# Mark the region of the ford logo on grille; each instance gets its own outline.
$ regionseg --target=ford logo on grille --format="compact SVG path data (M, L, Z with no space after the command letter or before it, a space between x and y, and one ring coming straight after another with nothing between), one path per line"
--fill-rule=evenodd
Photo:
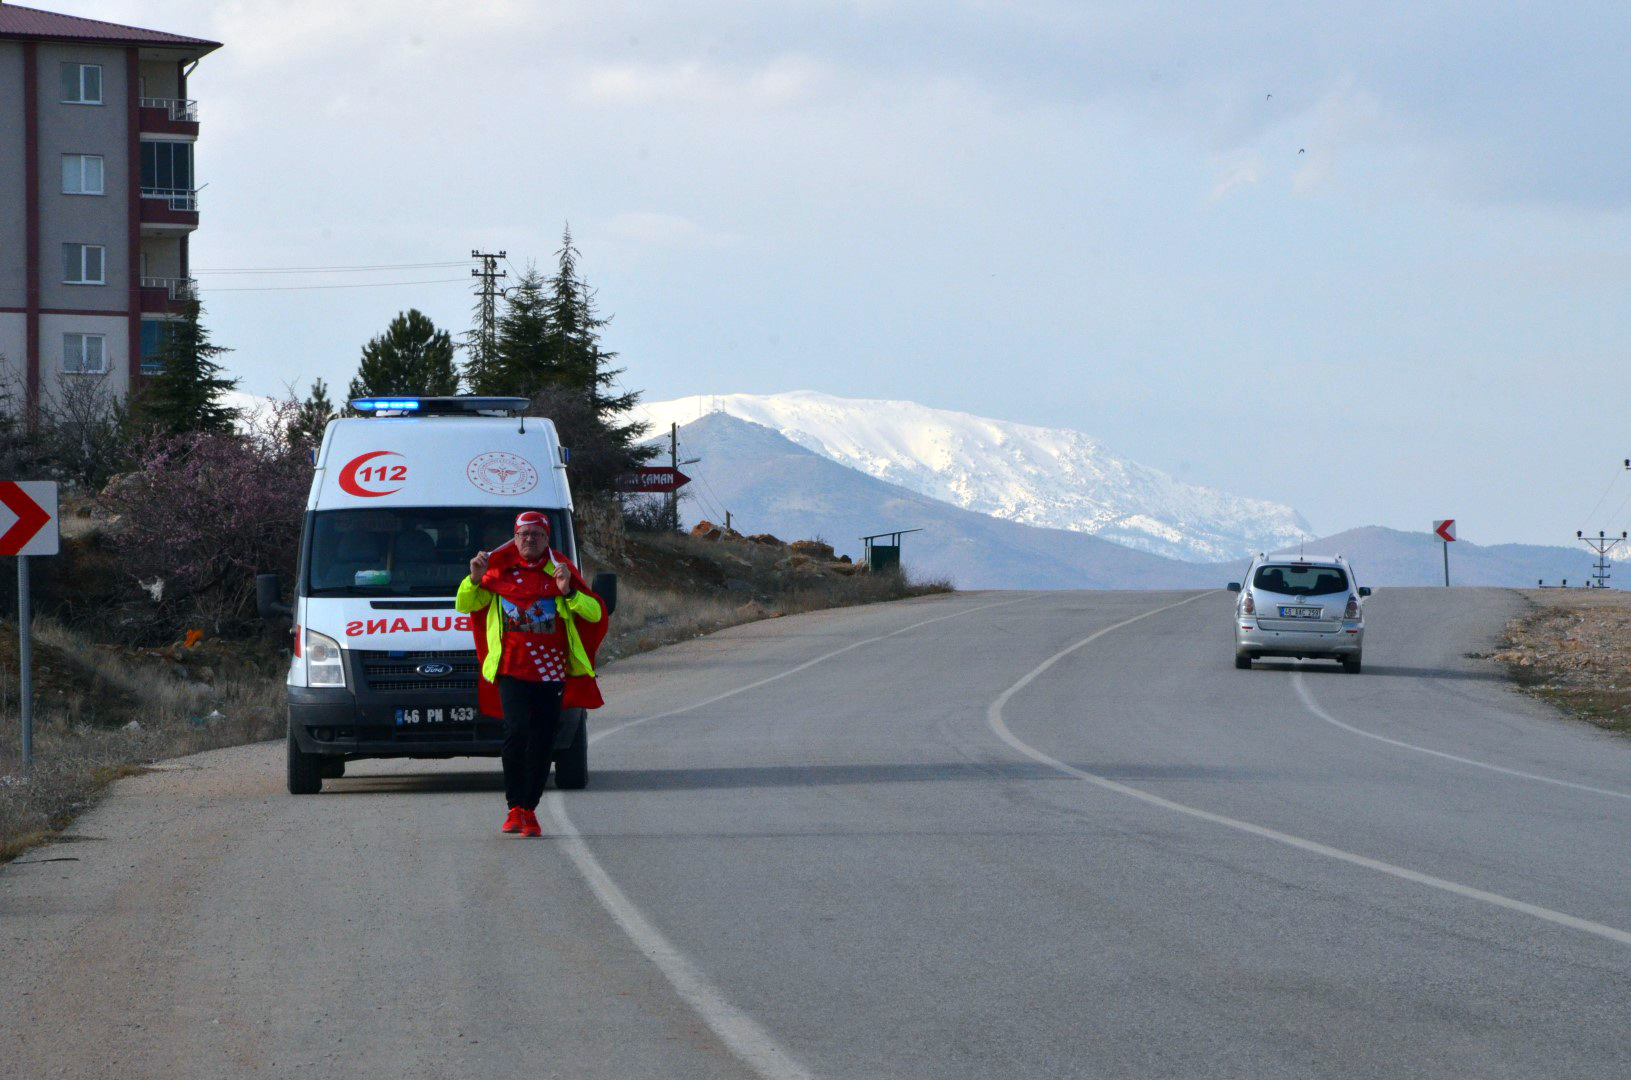
M421 675L430 678L439 678L451 674L454 670L453 665L442 662L426 662L418 665L415 670Z

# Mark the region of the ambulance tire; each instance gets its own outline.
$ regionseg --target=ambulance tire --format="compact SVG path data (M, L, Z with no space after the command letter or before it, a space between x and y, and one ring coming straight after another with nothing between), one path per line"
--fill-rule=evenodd
M587 739L587 724L581 721L570 745L555 752L555 775L556 787L560 790L583 790L588 784Z
M287 786L290 793L296 795L316 794L321 790L322 776L322 764L319 756L301 752L291 732L288 738L288 755Z

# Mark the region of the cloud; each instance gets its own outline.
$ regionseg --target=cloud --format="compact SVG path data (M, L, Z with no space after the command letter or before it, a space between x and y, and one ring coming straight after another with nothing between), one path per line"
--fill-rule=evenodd
M591 68L582 78L579 100L593 104L635 107L716 100L724 95L724 87L717 75L695 62L662 66L623 64Z
M729 234L711 232L696 222L679 215L653 212L635 212L616 215L606 222L606 232L612 238L637 247L656 248L718 248L727 246L735 240Z
M645 108L695 104L719 107L781 108L815 102L839 89L844 82L835 66L804 55L785 54L748 66L733 66L696 60L666 63L629 62L591 66L577 80L576 96L584 104Z
M1209 202L1219 202L1237 189L1255 186L1261 182L1267 174L1268 166L1262 155L1254 150L1230 156L1216 168L1216 178L1209 196Z

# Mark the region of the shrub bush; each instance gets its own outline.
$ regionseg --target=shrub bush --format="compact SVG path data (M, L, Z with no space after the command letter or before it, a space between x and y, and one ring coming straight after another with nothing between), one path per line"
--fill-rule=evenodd
M303 510L311 477L308 445L288 436L289 405L285 402L251 423L250 431L234 435L203 433L150 437L137 445L137 471L112 486L107 498L119 519L110 539L122 571L152 596L156 617L173 631L185 625L201 626L214 635L232 636L244 632L254 617L255 575L275 571L288 582L294 575Z

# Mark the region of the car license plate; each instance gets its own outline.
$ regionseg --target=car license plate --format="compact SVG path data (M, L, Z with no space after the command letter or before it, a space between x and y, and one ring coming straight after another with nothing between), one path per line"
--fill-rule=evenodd
M454 723L467 723L474 720L476 710L472 707L436 707L395 709L395 721L397 725L408 725Z
M1322 608L1318 607L1296 606L1281 606L1279 610L1282 618L1317 619L1322 615Z

